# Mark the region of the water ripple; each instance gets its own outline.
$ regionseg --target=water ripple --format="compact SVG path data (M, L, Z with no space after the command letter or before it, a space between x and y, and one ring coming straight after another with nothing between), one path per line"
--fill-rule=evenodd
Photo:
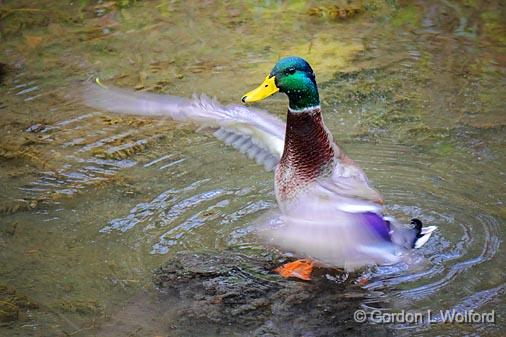
M155 197L152 201L138 204L132 208L127 216L123 218L112 219L109 224L104 227L99 231L102 233L109 233L114 230L125 232L131 229L139 223L152 220L152 216L158 213L158 219L162 222L166 221L162 215L164 210L170 207L171 204L178 199L178 196L182 193L194 190L210 179L208 179L197 181L181 189L171 189L167 190ZM192 201L186 201L186 205L190 205ZM197 203L199 202L198 198L192 202Z

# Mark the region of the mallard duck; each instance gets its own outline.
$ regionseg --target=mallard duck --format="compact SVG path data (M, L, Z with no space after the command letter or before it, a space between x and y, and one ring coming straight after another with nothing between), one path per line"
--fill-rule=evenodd
M83 96L87 105L113 112L167 118L182 122L192 122L205 129L211 129L216 137L237 149L269 170L274 170L275 181L274 186L279 209L271 211L259 221L258 232L260 236L281 249L306 258L286 264L275 270L283 276L310 280L313 265L343 268L348 271L369 265L398 263L409 257L409 250L420 247L427 242L436 226L423 227L419 219L413 219L411 228L398 225L394 220L383 216L383 197L370 184L364 172L339 148L323 121L315 75L309 63L300 57L286 57L279 60L260 86L244 95L241 101L246 104L259 101L279 92L287 95L289 102L286 123L265 111L241 105L223 105L205 96L195 96L191 99L162 95L134 92L113 87L93 86L87 88Z

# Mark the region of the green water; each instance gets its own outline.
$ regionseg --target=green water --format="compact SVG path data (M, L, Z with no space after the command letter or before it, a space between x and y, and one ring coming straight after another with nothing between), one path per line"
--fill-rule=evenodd
M111 115L79 105L72 94L82 80L99 75L104 83L185 97L197 92L215 96L223 103L238 103L243 94L260 83L280 56L295 54L308 58L316 73L326 124L349 155L358 162L385 197L387 213L405 221L415 216L440 229L420 253L429 261L422 271L409 272L382 270L366 288L385 293L392 308L410 310L468 308L482 312L496 310L497 324L466 325L392 326L393 335L499 335L504 326L504 236L505 206L506 44L505 5L500 1L422 1L304 2L262 1L241 2L115 1L80 1L0 1L0 62L5 65L0 90L0 284L33 302L38 308L21 308L17 320L0 323L0 334L7 336L142 336L171 335L170 317L160 316L157 292L151 281L152 270L177 251L259 246L247 229L253 220L275 204L272 175L213 137L170 122ZM283 118L288 100L278 95L258 105ZM0 313L12 307L1 298Z

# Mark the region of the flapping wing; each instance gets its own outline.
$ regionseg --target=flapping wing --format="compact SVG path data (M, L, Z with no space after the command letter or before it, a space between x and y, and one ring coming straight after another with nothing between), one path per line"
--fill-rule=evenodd
M88 84L81 93L85 104L95 108L117 113L171 119L176 121L193 123L202 128L211 128L217 138L232 146L260 164L264 165L267 170L272 170L278 163L283 151L285 128L285 123L276 117L262 110L236 105L223 106L219 102L204 95L200 96L195 96L191 99L165 95L146 93L141 93L109 86L105 87L93 84Z
M343 268L347 271L352 271L365 266L379 264L393 264L410 258L408 252L385 239L375 227L384 225L378 222L384 222L382 218L371 213L367 214L340 212L334 212L311 220L298 216L289 216L273 210L257 220L255 224L259 237L267 244L293 253L299 257L309 257L327 266Z
M318 182L320 186L342 198L353 200L354 206L345 211L358 212L369 211L372 205L377 207L383 204L383 197L378 191L371 187L366 175L356 164L343 153L342 153L340 162L336 164L331 176L323 179ZM362 203L364 207L359 207Z

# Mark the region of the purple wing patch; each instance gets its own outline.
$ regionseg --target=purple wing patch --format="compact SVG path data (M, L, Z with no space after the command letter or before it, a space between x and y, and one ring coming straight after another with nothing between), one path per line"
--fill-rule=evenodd
M368 225L376 233L382 238L387 241L391 242L390 233L390 222L384 219L382 216L372 212L362 213L363 220L364 218L364 223Z

